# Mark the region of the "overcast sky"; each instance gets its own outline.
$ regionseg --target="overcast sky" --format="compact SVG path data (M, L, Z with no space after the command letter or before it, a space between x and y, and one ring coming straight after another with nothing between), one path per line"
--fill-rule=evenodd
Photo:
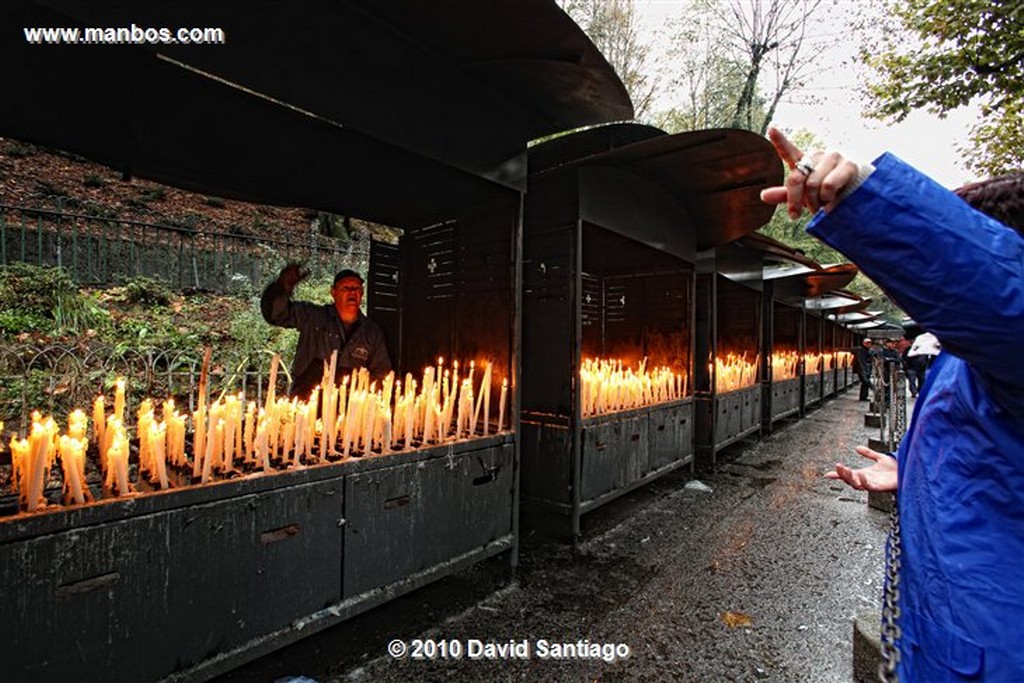
M824 69L813 81L814 94L819 102L812 105L783 101L778 108L775 121L782 128L791 130L808 129L827 146L840 149L856 160L871 160L883 151L890 151L931 176L947 187L956 187L975 178L963 166L954 148L954 143L965 144L967 128L977 118L974 110L959 110L952 113L944 120L925 112L916 112L900 125L889 125L882 122L860 117L863 106L858 94L857 73L840 66L841 58L852 56L857 48L842 30L835 30L830 34L828 21L819 21L822 29L812 34L814 44L822 46L820 53ZM685 0L635 0L645 35L652 41L658 40L659 32L669 19L682 15ZM842 11L842 5L853 0L837 0L830 9Z

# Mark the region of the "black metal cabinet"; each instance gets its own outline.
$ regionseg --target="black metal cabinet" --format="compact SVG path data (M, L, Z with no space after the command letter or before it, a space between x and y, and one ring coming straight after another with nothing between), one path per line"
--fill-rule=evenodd
M801 394L800 388L801 378L791 379L772 382L771 386L772 392L771 417L772 421L784 418L799 411Z
M585 421L582 432L582 456L581 495L584 503L595 500L607 493L624 488L641 480L650 470L648 414L641 414L604 421L594 420Z
M805 409L816 404L820 404L822 396L822 375L819 373L805 375L803 379L804 384L803 399L802 403Z
M685 403L652 408L648 418L648 446L650 471L656 471L678 462L681 456L686 457L692 455L693 433L693 404L689 400Z
M349 598L399 580L486 545L512 533L513 444L502 445L350 475L345 478L345 514L344 597Z
M0 651L7 675L36 680L152 680L227 654L298 619L339 600L341 587L341 533L342 491L339 480L327 480L246 494L237 485L218 486L204 492L206 501L171 509L147 506L134 515L134 500L117 501L96 510L95 523L48 532L45 527L75 515L73 510L5 521L21 536L0 542L0 573L20 580L9 584L0 601ZM44 533L32 534L32 526L39 526Z

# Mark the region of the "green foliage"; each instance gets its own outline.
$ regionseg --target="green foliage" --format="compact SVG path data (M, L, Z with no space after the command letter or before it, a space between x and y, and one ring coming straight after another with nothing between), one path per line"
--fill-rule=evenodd
M43 316L28 312L4 307L0 309L0 337L9 337L28 332L45 332L53 328L53 321Z
M861 59L875 71L875 80L867 85L867 92L873 103L872 115L881 119L903 120L912 111L923 108L941 115L974 102L980 102L985 120L971 130L971 153L966 159L972 171L993 175L1024 166L1024 16L1024 6L1019 2L992 2L984 0L884 0L884 10L893 26L886 26L877 40L865 43L861 49Z
M68 193L64 190L58 187L49 181L37 178L35 181L36 190L39 194L54 197L69 197Z
M269 325L263 318L260 312L258 299L253 299L248 307L236 314L230 322L228 333L233 343L234 354L240 363L253 368L261 362L259 355L265 352L277 352L287 359L293 357L299 335L296 330L281 328Z
M95 328L105 328L109 320L109 315L97 303L94 297L74 291L67 290L54 293L53 317L57 330L64 333L79 334Z
M109 206L105 206L90 202L85 205L84 210L86 214L98 218L112 220L117 219L120 215L119 210L115 207Z
M40 267L23 263L13 263L0 270L0 326L6 334L17 334L25 331L79 334L89 329L103 326L107 320L107 315L97 304L94 298L82 293L66 271L60 268Z
M122 299L125 303L148 306L169 306L173 295L169 287L162 281L142 276L138 276L127 281L123 288Z
M96 174L90 173L85 176L82 183L87 187L95 188L104 187L107 183L102 177Z
M299 335L296 330L282 328L270 325L263 319L258 296L250 297L249 306L233 315L226 334L231 340L234 355L240 364L252 367L261 362L260 355L267 353L279 353L288 360L294 355ZM331 301L330 291L333 284L333 274L323 273L316 274L299 284L295 292L295 299L317 303L326 303Z
M14 141L9 141L6 147L5 152L6 155L13 158L23 158L31 156L37 152L37 148L31 144Z

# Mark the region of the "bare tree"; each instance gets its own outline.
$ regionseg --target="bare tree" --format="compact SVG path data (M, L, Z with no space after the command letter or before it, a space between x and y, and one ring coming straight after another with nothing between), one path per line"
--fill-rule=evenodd
M559 0L564 11L577 22L619 75L632 100L637 119L643 118L651 106L656 87L656 79L648 63L650 47L640 36L634 0Z
M676 86L683 85L688 102L682 108L688 108L698 101L714 103L719 118L727 100L731 116L713 123L748 129L764 134L782 97L799 88L812 62L807 52L809 27L824 0L693 0L676 24L675 51L677 58L682 55L680 76L675 79ZM698 91L702 81L709 90L703 94Z

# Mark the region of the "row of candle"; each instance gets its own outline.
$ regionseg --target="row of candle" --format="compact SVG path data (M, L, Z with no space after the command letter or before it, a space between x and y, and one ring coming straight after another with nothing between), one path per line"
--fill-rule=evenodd
M325 368L322 382L306 400L277 396L275 389L279 357L272 360L269 388L262 406L244 400L243 395L224 395L208 402L205 371L200 381L198 405L191 415L192 436L191 453L185 448L189 416L177 410L173 399L164 400L159 410L150 397L139 404L136 423L139 477L146 476L154 488L170 489L169 466L190 473L193 480L206 484L218 474L245 468L273 472L274 466L297 467L326 459L391 452L498 433L504 429L508 397L508 379L501 381L496 426L491 420L493 366L488 362L478 374L475 361L462 376L457 361L448 369L439 357L437 365L426 368L419 382L408 372L404 384L390 372L377 387L364 368L336 383L336 354ZM81 409L69 414L67 431L63 434L54 419L33 412L31 428L23 440L12 435L13 486L24 510L33 511L47 504L43 492L56 459L61 461L65 504L79 504L92 500L85 474L90 420ZM98 396L92 405L92 438L103 474L103 487L113 495L129 495L135 490L129 478L130 439L125 423L125 380L119 377L114 384L113 410L108 413L106 396Z
M793 379L798 376L801 358L801 354L795 351L777 351L771 354L772 375L771 376L773 380L778 381Z
M843 351L802 354L792 351L776 351L771 354L771 375L773 380L793 380L800 374L800 364L803 359L805 372L811 375L819 373L823 370L833 370L837 368L849 368L854 356L850 351ZM752 375L750 366L727 356L726 369L727 387L725 391L753 384L756 374ZM747 384L734 384L728 381L738 376L750 383ZM718 377L722 377L720 368Z
M746 351L740 355L730 352L722 356L716 356L712 366L709 362L709 371L714 373L716 392L722 393L754 385L758 380L758 374L759 354L755 354L752 360L748 360Z
M676 373L666 366L647 369L647 358L638 363L637 369L624 367L621 360L593 359L584 359L581 365L580 378L581 412L584 417L645 406L683 398L687 393L687 377L685 373Z

